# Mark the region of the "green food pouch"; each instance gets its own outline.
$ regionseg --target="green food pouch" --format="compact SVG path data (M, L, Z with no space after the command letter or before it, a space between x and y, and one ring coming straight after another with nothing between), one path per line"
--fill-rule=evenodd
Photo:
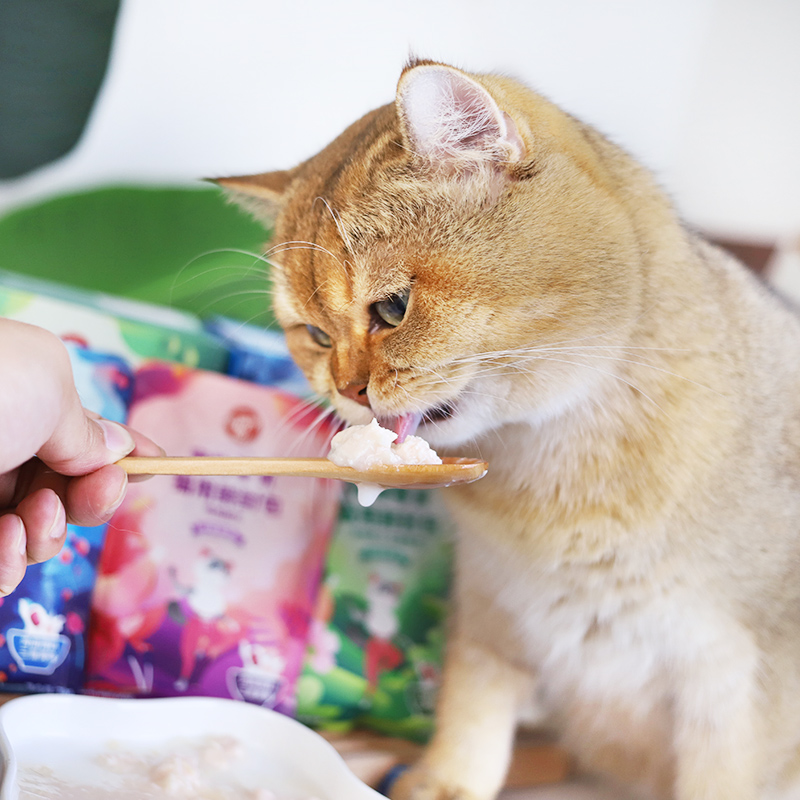
M453 525L436 491L392 490L384 492L371 507L359 506L355 488L348 484L328 555L324 579L312 628L311 643L298 688L298 717L308 724L328 730L345 730L357 725L422 742L431 734L433 708L441 672L447 600L451 577Z

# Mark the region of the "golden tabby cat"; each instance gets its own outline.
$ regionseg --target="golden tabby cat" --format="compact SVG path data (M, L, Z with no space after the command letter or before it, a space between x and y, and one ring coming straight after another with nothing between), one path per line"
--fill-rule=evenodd
M353 424L376 418L405 435L415 429L445 453L481 456L491 463L486 479L445 493L460 527L454 611L435 737L422 759L396 786L396 797L431 800L494 797L504 780L520 697L535 684L539 701L582 767L615 777L641 797L691 799L800 798L800 326L796 317L740 265L686 230L648 173L607 139L515 81L492 75L473 75L433 62L414 62L401 74L395 102L367 114L317 155L292 170L220 181L258 216L277 217L274 263L275 309L294 355L316 388Z

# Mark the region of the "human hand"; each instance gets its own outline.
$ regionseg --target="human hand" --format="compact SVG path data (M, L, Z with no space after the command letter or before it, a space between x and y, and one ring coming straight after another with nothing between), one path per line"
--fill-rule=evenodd
M124 497L128 479L124 470L113 462L134 451L136 455L163 455L163 451L147 438L119 424L104 419L82 407L74 382L67 349L55 335L35 326L0 318L0 595L8 595L20 582L28 565L54 557L64 544L67 522L90 526L107 522Z

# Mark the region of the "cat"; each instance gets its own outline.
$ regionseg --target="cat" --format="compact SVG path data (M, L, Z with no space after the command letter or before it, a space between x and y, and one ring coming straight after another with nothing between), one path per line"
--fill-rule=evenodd
M368 113L318 154L290 170L219 180L231 196L264 221L276 219L273 245L265 257L273 267L274 307L293 355L315 387L350 424L378 421L405 434L415 429L443 454L482 457L490 463L485 479L443 491L459 527L452 619L434 737L422 757L396 784L392 796L404 800L490 800L500 790L508 764L520 700L533 691L580 768L606 775L635 796L648 798L756 800L800 797L800 327L797 315L737 262L687 229L649 172L616 145L513 78L471 73L433 61L414 61L401 72L395 102Z

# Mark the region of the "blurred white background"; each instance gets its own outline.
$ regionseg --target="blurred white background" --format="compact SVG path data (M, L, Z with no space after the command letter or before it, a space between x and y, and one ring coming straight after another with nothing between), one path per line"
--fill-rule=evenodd
M199 177L288 167L312 154L361 114L390 100L402 65L410 54L442 60L476 71L495 70L515 75L622 144L653 169L691 223L713 233L734 237L792 243L800 234L800 3L796 0L508 0L409 0L399 4L368 0L275 3L262 0L123 0L109 70L84 136L70 155L25 177L0 184L0 211L57 192L113 182L187 183Z

